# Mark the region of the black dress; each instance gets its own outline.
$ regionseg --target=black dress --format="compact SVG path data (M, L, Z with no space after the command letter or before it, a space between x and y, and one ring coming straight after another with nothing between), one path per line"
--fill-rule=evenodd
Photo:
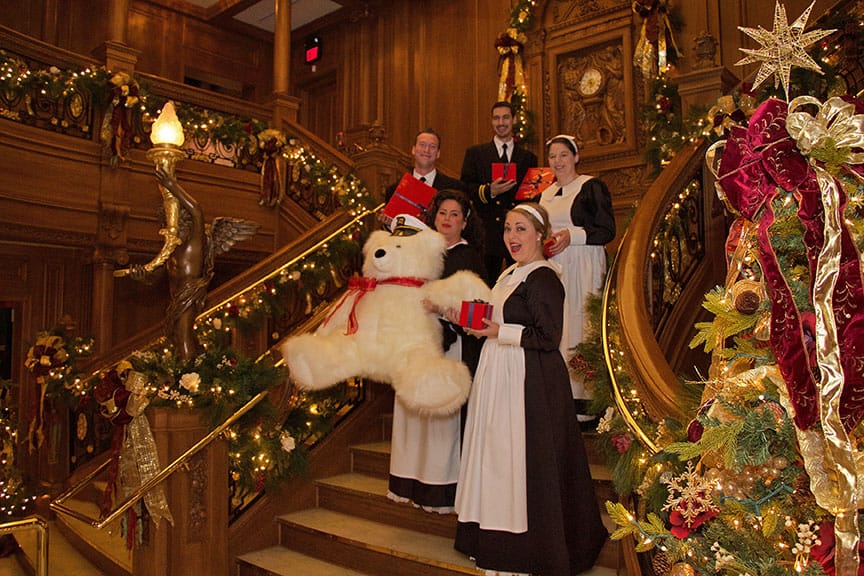
M591 569L608 535L601 519L587 459L571 397L567 367L559 348L563 324L564 289L555 270L544 261L506 270L493 290L493 319L501 325L497 339L488 339L484 345L469 402L456 503L459 518L455 548L476 560L478 568L550 576L569 576Z

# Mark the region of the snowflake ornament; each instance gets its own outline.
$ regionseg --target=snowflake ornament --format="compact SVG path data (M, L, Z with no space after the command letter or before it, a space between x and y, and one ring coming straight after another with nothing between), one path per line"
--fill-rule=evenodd
M680 514L686 526L691 527L716 514L719 510L711 498L713 484L709 479L697 473L693 468L692 462L688 462L687 471L676 477L663 477L660 481L668 486L669 492L666 502L662 510L671 510Z

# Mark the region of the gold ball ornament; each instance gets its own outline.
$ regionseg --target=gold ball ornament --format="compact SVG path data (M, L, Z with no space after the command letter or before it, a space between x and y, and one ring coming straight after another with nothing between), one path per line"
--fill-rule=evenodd
M681 562L678 562L671 567L668 573L668 576L694 576L695 572L693 567L689 564Z
M752 315L759 309L764 297L764 291L760 283L753 280L745 279L737 282L732 286L731 293L735 309L740 313L747 315Z

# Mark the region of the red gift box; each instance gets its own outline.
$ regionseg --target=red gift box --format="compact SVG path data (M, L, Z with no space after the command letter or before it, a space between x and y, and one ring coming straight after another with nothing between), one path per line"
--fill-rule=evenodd
M534 168L529 168L518 189L515 198L517 200L531 200L537 197L556 180L554 174L549 167L538 167Z
M555 239L549 238L544 242L543 247L544 254L546 258L550 258L554 255L551 252L551 246L555 243Z
M459 319L460 326L478 330L487 327L483 322L483 318L491 319L492 313L492 305L486 302L480 301L462 301Z
M436 191L433 187L421 182L410 174L406 173L398 183L391 198L381 212L391 219L400 214L408 214L419 217L429 205Z
M509 162L505 163L501 162L492 163L492 181L502 179L515 181L517 178L517 168L515 163Z

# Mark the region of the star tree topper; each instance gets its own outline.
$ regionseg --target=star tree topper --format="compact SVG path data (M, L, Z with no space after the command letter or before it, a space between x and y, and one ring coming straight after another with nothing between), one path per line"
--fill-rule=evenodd
M787 100L789 99L789 79L792 66L802 67L823 74L821 67L806 53L806 48L821 39L835 32L835 30L815 30L803 33L815 0L810 5L790 26L787 17L785 8L779 1L775 4L774 29L769 32L760 26L756 29L738 26L740 30L761 44L759 49L741 49L747 56L738 61L735 65L743 65L762 62L753 85L754 90L774 74L774 85L782 84Z

